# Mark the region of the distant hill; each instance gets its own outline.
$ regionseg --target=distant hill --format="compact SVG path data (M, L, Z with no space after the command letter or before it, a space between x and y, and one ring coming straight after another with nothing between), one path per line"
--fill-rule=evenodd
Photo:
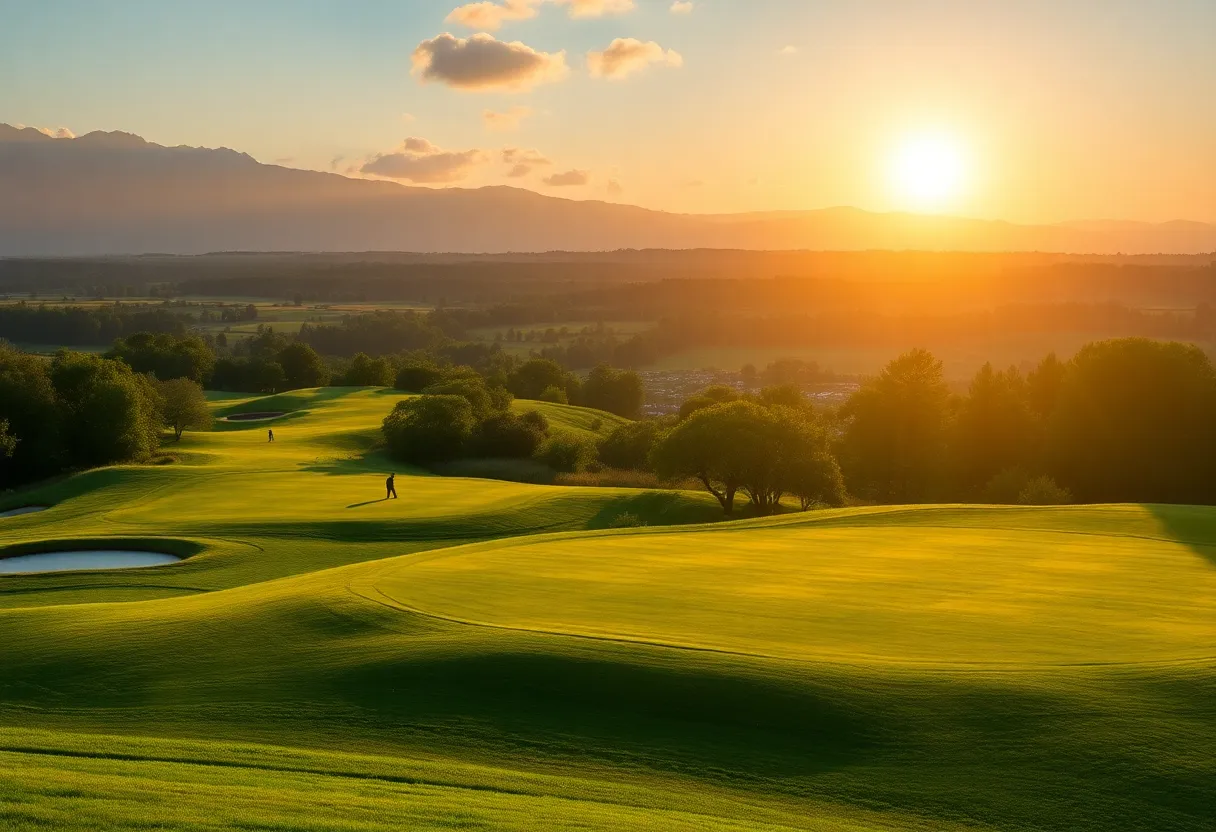
M0 256L247 251L359 251L482 252L602 251L630 248L780 250L870 250L1040 251L1105 254L1179 254L1216 252L1216 225L1188 222L1156 224L1099 221L1037 226L939 216L870 213L855 208L725 215L676 214L596 201L571 201L510 187L428 189L263 164L235 150L161 146L125 132L95 132L74 139L49 137L36 130L0 124Z

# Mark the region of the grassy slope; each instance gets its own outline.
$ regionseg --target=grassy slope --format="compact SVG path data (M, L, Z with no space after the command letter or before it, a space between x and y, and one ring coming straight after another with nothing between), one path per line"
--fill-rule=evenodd
M320 391L297 401L308 413L276 424L279 443L267 447L262 425L188 438L178 467L97 471L45 488L24 501L57 501L53 511L0 522L3 541L109 535L196 539L206 550L180 565L141 571L18 578L1 584L0 827L112 828L437 829L906 829L1201 830L1216 821L1216 612L1213 608L1216 513L1208 509L1104 507L1047 510L944 507L858 510L677 530L581 532L625 493L401 476L399 502L359 504L378 497L384 462L367 453L369 429L394 400L374 391ZM394 557L412 551L536 530L563 532ZM265 403L228 400L222 406L266 410Z

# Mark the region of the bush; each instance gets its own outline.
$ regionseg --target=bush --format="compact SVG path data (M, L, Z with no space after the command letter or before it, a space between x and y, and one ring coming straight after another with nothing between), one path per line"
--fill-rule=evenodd
M537 450L534 458L560 473L578 473L586 470L597 461L596 443L591 438L568 432L555 434L544 441Z
M610 529L633 528L646 527L648 524L638 516L630 512L624 512L612 520L608 526Z
M474 417L479 421L485 419L503 408L499 408L496 401L481 378L477 376L463 376L445 380L427 387L422 392L427 395L438 396L456 395L465 398L471 406Z
M632 470L604 469L596 472L590 471L558 474L555 481L559 485L581 487L627 488L653 490L673 487L671 483L662 482L654 473ZM693 483L690 487L695 488L697 484Z
M544 389L537 398L540 401L559 404L568 404L569 400L566 392L563 388L556 386L550 386Z
M619 426L599 442L598 450L600 461L608 467L620 469L649 470L649 459L651 451L660 433L659 423L655 421L640 421Z
M456 459L463 454L476 426L472 407L466 397L455 395L423 395L416 398L399 402L394 409L384 420L382 428L391 456L409 464L424 465Z
M546 430L539 428L535 419L529 419L510 413L498 413L491 415L482 421L477 430L473 445L473 453L479 457L513 459L531 458L546 437Z
M1071 493L1066 489L1059 486L1050 476L1039 476L1029 480L1019 494L1017 502L1024 505L1063 505L1072 503L1073 499Z
M579 390L579 383L577 377L568 372L555 362L547 359L533 358L511 372L507 380L507 387L516 398L538 400L551 386L563 390L568 400L573 399Z

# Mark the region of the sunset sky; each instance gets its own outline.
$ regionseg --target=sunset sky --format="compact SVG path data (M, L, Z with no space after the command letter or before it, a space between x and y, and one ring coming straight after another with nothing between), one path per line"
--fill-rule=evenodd
M214 0L202 4L149 0L0 0L0 121L75 132L124 129L159 143L233 147L271 163L438 186L510 184L573 198L606 199L677 211L742 212L852 205L873 210L930 210L1029 223L1081 219L1216 220L1216 3L1211 0L937 0L498 0L464 6L457 0Z

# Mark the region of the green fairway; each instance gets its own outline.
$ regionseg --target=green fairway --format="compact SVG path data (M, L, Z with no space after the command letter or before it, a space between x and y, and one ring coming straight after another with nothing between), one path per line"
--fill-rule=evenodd
M1210 830L1216 816L1216 509L1188 507L1102 506L1041 509L944 506L848 509L708 526L719 512L707 494L545 486L439 477L398 469L399 501L383 501L383 477L394 467L375 447L380 421L402 394L380 390L330 388L261 399L215 395L216 413L286 411L272 423L227 423L168 447L175 464L93 470L3 498L0 508L47 504L49 511L0 520L0 555L51 547L48 541L100 542L186 555L180 564L145 569L0 577L0 828L348 830L398 829L611 830ZM557 405L540 405L556 429L607 432L617 417ZM649 529L606 530L625 510L648 520Z

